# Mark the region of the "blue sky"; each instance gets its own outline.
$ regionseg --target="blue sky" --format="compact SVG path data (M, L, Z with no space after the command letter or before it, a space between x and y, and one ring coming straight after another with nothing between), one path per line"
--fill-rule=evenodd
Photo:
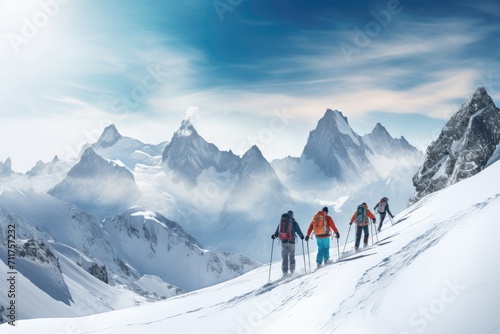
M230 149L241 156L252 144L257 144L268 160L301 153L308 135L327 108L340 110L348 117L351 125L360 135L367 133L380 121L395 138L403 135L422 151L438 134L445 121L478 86L485 86L496 103L500 105L500 3L492 0L460 1L394 0L387 1L209 0L202 1L54 0L0 0L0 108L2 115L0 126L0 161L12 157L14 170L25 172L39 160L50 161L55 154L64 159L74 157L85 142L94 142L107 124L114 123L122 134L155 144L169 139L188 114L201 135L224 151Z

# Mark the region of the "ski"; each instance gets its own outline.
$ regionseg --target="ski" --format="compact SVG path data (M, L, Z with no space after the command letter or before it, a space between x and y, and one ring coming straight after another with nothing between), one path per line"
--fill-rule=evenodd
M299 274L293 273L295 274L285 275L280 278L268 282L262 287L267 287L275 285L281 283L287 282L299 277L303 275Z

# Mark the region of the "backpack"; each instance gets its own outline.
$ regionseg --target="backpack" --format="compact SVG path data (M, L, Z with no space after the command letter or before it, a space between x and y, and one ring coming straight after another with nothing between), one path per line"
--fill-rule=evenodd
M366 208L363 204L359 204L356 211L356 216L355 220L358 226L361 225L361 226L365 224L366 220Z
M386 210L387 202L387 198L385 197L381 199L378 205L378 207L377 209L379 213L384 213Z
M293 219L287 214L283 214L281 217L280 221L279 234L279 239L284 240L288 241L293 239L292 226L293 228Z
M328 230L326 216L320 214L316 214L313 218L313 231L315 235L323 235L328 233Z

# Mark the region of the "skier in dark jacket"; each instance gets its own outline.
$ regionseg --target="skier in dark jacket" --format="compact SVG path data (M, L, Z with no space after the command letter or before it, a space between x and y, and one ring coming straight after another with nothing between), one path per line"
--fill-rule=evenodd
M388 199L387 197L383 197L376 205L374 208L374 211L378 212L380 216L380 221L378 229L378 232L380 232L383 224L383 222L386 216L386 213L390 213L389 214L392 219L394 217L389 208Z
M290 269L290 274L293 274L295 270L295 243L296 233L303 241L304 236L298 224L293 217L293 213L291 210L286 213L282 214L280 222L275 232L271 237L272 239L279 238L281 242L282 256L282 270L284 276L288 275L288 269Z

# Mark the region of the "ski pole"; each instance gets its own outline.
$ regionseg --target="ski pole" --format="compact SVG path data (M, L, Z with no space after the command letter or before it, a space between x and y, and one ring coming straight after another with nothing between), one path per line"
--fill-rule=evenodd
M374 235L373 230L373 226L374 224L373 223L369 225L371 225L372 234L371 232L372 236L371 234L372 238L372 245L374 245L374 242L373 233Z
M271 276L271 271L272 257L273 253L274 239L272 241L271 255L269 269L269 274L268 283L270 282Z
M376 226L375 227L375 235L377 240L377 244L379 240L378 237L378 230ZM372 224L375 225L375 224L376 223Z
M348 238L352 224L349 224L349 229L347 234L346 241L344 245L343 251L342 253L346 252L345 251L345 249L347 242Z
M389 216L391 220L391 224L393 227L394 223L392 216Z
M307 270L305 256L304 243L303 239L301 240L302 242L303 255L304 263L305 272L307 275Z
M307 240L306 245L307 243L308 255L308 259L310 271L311 273L311 267L310 256L309 245Z
M337 238L337 242L338 256L338 262L340 262L340 249L339 242L339 238Z

